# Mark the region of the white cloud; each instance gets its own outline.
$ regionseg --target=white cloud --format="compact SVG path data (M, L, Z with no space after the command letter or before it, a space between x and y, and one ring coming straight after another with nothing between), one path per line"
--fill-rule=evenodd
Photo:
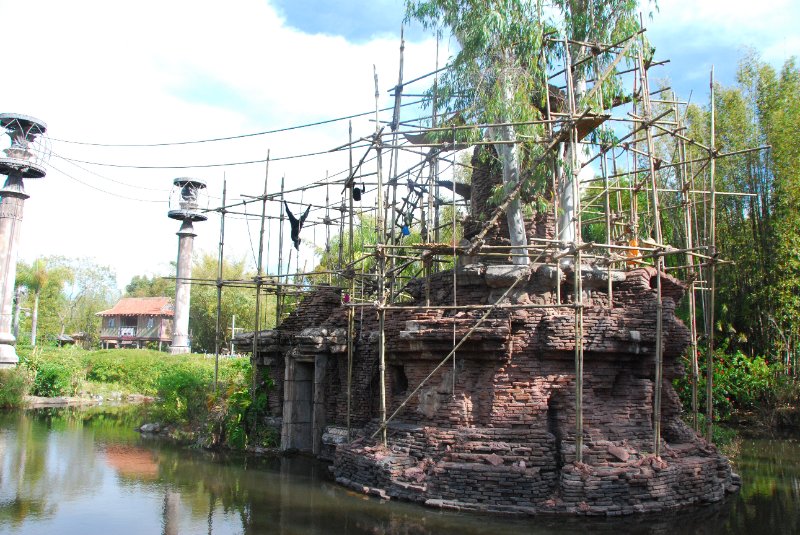
M29 24L10 25L3 42L12 43L16 67L5 61L3 110L31 114L47 121L52 138L107 143L154 142L209 138L288 126L369 110L374 107L373 64L378 66L383 106L390 104L385 91L397 78L398 40L380 39L356 46L339 37L308 35L288 27L267 3L250 0L227 4L205 1L142 1L128 4L102 1L43 1L11 2L0 0L0 12L5 20L34 21L35 34ZM166 218L166 204L135 202L95 191L60 174L58 169L96 187L125 196L166 201L173 177L188 175L207 179L213 207L219 204L223 174L227 175L229 198L259 194L263 187L264 165L182 170L138 170L80 165L115 182L96 176L54 156L46 179L29 183L21 250L23 259L49 254L92 256L117 268L119 285L124 285L135 273L164 272L175 255L177 223ZM54 153L82 160L145 165L171 165L263 159L270 149L272 158L330 149L347 142L347 122L328 126L222 143L144 149L89 147L52 141ZM277 191L280 178L286 176L287 189L295 189L347 167L346 152L330 156L271 162L269 191ZM433 69L434 58L431 42L406 46L406 72L414 76ZM230 218L225 246L231 256L253 255L244 221ZM218 222L215 218L197 225L196 250L214 251L218 240ZM322 203L326 191L287 194L289 200ZM355 136L368 135L375 127L365 118L354 122ZM307 229L305 238L324 243L324 229ZM256 239L259 225L252 222L249 235ZM300 262L312 264L306 248ZM277 236L277 223L270 224L273 239ZM278 258L273 240L271 264ZM331 199L337 199L341 191L330 190ZM260 212L260 207L250 205L249 212ZM320 219L321 211L308 219Z
M796 25L800 18L800 4L794 0L765 0L755 3L748 0L658 0L659 11L654 14L653 20L645 23L652 35L675 48L704 49L708 55L717 50L738 50L743 47L751 47L764 51L764 59L777 64L786 60L789 56L800 54L796 34ZM781 51L779 45L787 42L792 45Z

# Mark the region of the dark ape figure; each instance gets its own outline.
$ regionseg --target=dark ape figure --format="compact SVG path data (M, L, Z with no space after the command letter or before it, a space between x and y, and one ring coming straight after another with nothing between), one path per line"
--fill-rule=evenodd
M437 180L437 184L440 186L450 190L461 196L466 200L470 200L471 196L471 185L462 183L454 183L448 180Z
M299 235L305 221L309 213L311 207L310 204L299 220L294 216L285 200L284 203L291 226L291 238L296 249L299 250L299 246L301 241Z

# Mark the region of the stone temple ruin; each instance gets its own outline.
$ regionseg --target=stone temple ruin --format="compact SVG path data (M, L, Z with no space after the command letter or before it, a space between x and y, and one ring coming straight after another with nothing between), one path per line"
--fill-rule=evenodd
M654 454L654 408L658 304L656 269L647 265L617 271L582 262L576 278L574 263L533 263L527 266L512 265L503 255L478 255L460 257L455 268L414 280L405 288L412 301L385 311L385 393L387 420L385 446L380 435L379 318L373 308L355 312L351 382L348 386L348 309L338 288L317 288L276 328L258 333L254 360L261 375L275 381L269 394L274 423L281 428L281 449L307 452L332 461L331 470L338 483L365 493L446 508L507 513L567 513L612 515L663 510L690 504L716 502L739 487L728 460L680 419L681 405L670 381L685 372L679 358L690 342L690 330L674 315L685 290L683 282L661 273L663 365L659 455ZM465 224L465 239L477 233L489 210L487 196L499 176L475 156L470 215ZM576 457L576 313L582 312L583 373L582 378L582 463ZM552 239L555 216L537 214L527 222L529 240ZM508 246L507 230L502 222L486 236L486 245ZM252 333L237 340L242 347L253 347ZM574 306L576 280L581 285L580 308ZM445 359L463 338L451 359Z
M564 64L547 65L548 76L530 98L538 110L533 121L474 125L459 116L401 119L403 90L402 55L393 116L384 129L377 109L373 133L334 150L347 152L349 165L335 177L287 191L270 192L220 209L222 233L226 209L257 200L262 206L262 236L267 203L288 208L284 194L325 187L325 205L300 205L306 225L322 225L328 236L324 260L313 273L301 273L295 253L296 273L284 272L282 223L277 250L277 274L264 275L259 251L256 291L255 332L236 337L238 350L251 353L261 384L268 384L270 423L280 430L281 449L308 453L329 461L337 482L363 493L444 508L512 514L548 513L622 515L721 501L741 485L726 458L712 445L713 405L709 391L714 367L714 311L717 195L742 194L716 190L715 160L760 149L721 153L711 140L689 139L685 122L685 105L666 89L650 90L647 71L661 63L642 53L646 46L639 32L611 45L547 38L545 46ZM691 388L690 428L684 421L673 380L687 374ZM274 296L277 320L274 329L260 330L259 303ZM700 336L705 352L706 396L698 393ZM444 179L455 166L468 170L469 184ZM292 242L298 247L303 221L290 217ZM485 138L510 126L520 129L511 138ZM454 152L472 147L471 160L458 162ZM705 401L704 437L700 437L700 404ZM328 192L342 187L342 199L330 202ZM571 76L589 62L580 84ZM357 242L354 227L368 228ZM620 87L603 85L614 77ZM360 161L352 152L364 147ZM686 324L675 314L679 305ZM714 117L713 79L710 103Z

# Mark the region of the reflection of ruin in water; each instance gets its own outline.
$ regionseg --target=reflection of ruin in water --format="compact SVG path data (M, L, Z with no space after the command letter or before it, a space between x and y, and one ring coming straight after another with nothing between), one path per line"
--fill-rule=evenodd
M433 511L396 501L385 503L330 483L327 465L301 456L286 458L257 458L176 448L153 440L144 440L131 430L141 419L103 413L104 407L94 411L56 410L0 414L0 446L4 454L0 470L0 532L41 533L113 532L118 535L163 532L166 526L180 533L228 534L297 533L321 535L384 533L394 535L507 535L525 533L536 535L583 532L660 534L739 533L759 535L800 531L800 498L795 490L800 477L800 452L796 441L744 441L737 461L746 482L741 494L722 503L665 514L616 518L556 518L546 515L528 520ZM158 479L120 478L98 452L113 446L136 449L158 460ZM169 496L169 526L164 525L165 497Z

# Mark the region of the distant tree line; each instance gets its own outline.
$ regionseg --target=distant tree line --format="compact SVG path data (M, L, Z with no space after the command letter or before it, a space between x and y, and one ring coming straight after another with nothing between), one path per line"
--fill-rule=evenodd
M763 61L753 52L748 52L740 62L736 84L730 87L717 86L715 93L716 148L721 154L767 145L769 149L717 159L716 188L720 191L747 192L754 196L718 196L717 201L717 249L719 257L734 262L718 266L716 319L714 328L729 350L787 360L787 366L795 361L800 334L800 195L800 71L794 58L788 60L779 71ZM690 135L705 143L709 142L710 108L691 107L688 115ZM698 212L701 226L707 213L704 205ZM696 148L690 148L689 160L700 151ZM675 224L675 235L685 231Z
M122 297L145 297L166 296L174 299L175 292L174 269L162 275L138 275L133 277L122 294L117 288L115 272L109 267L98 265L89 259L51 256L39 258L30 263L20 262L17 267L17 288L19 319L17 330L19 344L54 343L60 335L83 334L83 343L87 348L98 347L101 321L96 313L110 308ZM193 352L214 352L216 343L217 301L217 256L210 253L201 253L194 259L193 278L207 281L193 283L191 294L190 329ZM231 327L235 315L236 332L252 330L254 325L255 297L254 287L246 287L246 281L253 282L254 273L247 270L246 261L225 259L223 263L223 281L244 281L244 284L223 286L220 322L221 329L220 342L223 347L229 347L232 334ZM262 328L274 327L275 307L274 297L265 297L262 303Z
M190 315L189 327L193 352L203 352L214 353L216 345L218 260L216 254L208 253L201 253L195 257L193 264ZM255 273L247 269L246 259L236 260L225 258L223 262L222 281L243 281L238 284L226 284L222 288L220 323L220 343L223 348L230 345L234 315L236 332L252 331L255 319L255 293L254 286L247 287L248 282L252 283ZM125 296L132 297L167 296L174 298L175 292L175 270L173 265L171 273L160 276L135 276L126 287ZM274 298L262 299L262 329L274 326Z
M101 320L95 313L110 307L120 297L116 285L116 275L110 267L99 265L86 258L69 258L61 256L39 257L31 263L20 262L17 266L16 289L17 306L15 316L19 320L14 323L19 342L34 345L38 342L55 340L59 335L84 333L87 346L98 344Z

